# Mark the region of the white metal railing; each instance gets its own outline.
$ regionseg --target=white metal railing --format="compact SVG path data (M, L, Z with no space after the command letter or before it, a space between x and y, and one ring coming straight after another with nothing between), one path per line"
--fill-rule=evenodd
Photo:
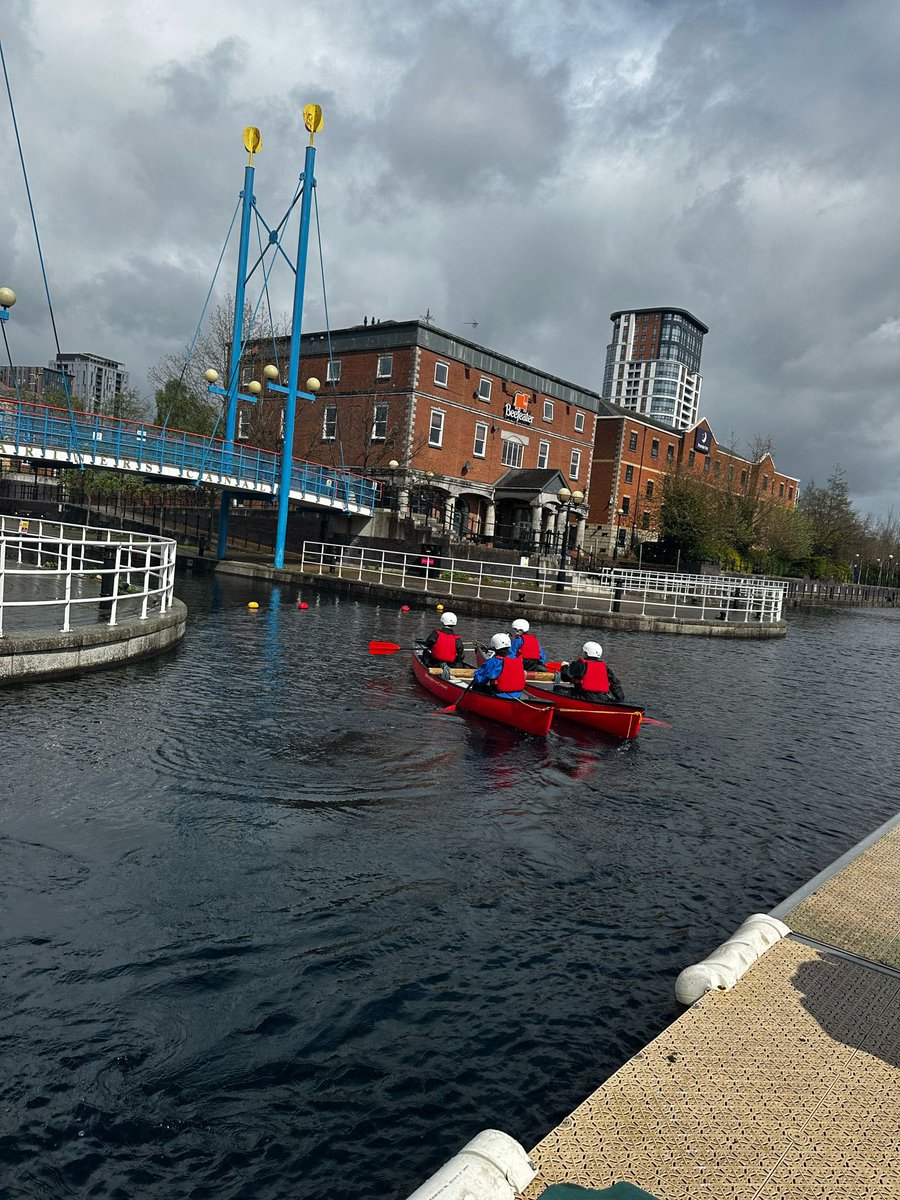
M60 630L67 633L72 627L73 612L78 614L77 624L117 624L123 614L145 620L151 611L165 612L173 605L176 541L161 536L77 525L48 520L0 515L0 638L7 632L37 629L45 611L50 615L56 610Z
M305 541L303 547L303 565L316 568L319 574L331 573L376 583L440 589L443 594L557 606L585 611L618 612L646 616L666 616L689 620L774 623L781 619L786 585L783 581L746 576L714 576L606 568L594 572L429 555L350 545Z

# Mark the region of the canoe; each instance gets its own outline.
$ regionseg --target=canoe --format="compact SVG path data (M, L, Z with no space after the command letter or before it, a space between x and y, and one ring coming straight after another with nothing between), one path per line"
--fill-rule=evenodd
M412 652L412 669L417 682L448 705L456 703L458 710L473 713L537 736L545 736L549 731L555 712L554 705L546 700L542 703L527 699L512 700L478 691L468 686L471 681L471 671L460 673L467 675L468 679L452 678L447 680L424 665L418 655Z
M644 706L613 703L601 703L580 699L570 694L560 694L552 691L552 672L527 672L526 677L526 691L532 696L553 704L557 717L579 724L624 740L630 740L637 737L644 715ZM476 659L479 663L484 661L484 652L479 648L476 653ZM542 687L542 682L551 685Z
M643 720L644 706L612 703L599 703L557 693L529 680L526 684L526 690L530 695L553 704L558 717L625 740L636 739Z

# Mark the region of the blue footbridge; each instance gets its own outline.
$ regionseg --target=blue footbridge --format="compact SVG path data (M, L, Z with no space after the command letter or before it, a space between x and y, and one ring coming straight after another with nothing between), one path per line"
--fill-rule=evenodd
M84 414L29 402L0 401L0 455L23 458L50 466L105 469L180 483L209 484L231 491L268 499L279 496L283 456L274 452L149 424L95 414ZM345 514L366 517L374 511L378 489L378 483L360 476L295 458L290 463L289 499L307 507L337 510Z

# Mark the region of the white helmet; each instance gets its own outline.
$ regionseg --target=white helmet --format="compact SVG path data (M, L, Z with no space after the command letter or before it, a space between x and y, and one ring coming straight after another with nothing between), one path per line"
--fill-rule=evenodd
M600 644L594 641L588 641L583 645L582 652L587 658L596 659L602 658L602 648Z
M511 645L510 637L505 633L498 633L492 636L490 644L492 650L496 651L503 649L509 649Z
M528 621L520 618L513 621L512 624L512 628L515 632L524 634L528 632L530 627Z
M441 614L440 623L443 627L450 628L455 627L457 623L457 615L448 611Z

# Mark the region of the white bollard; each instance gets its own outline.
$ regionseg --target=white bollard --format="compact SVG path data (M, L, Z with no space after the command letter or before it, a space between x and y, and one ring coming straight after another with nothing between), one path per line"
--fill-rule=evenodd
M732 936L700 963L686 968L678 975L675 987L677 1000L685 1006L692 1005L710 990L729 990L767 949L789 933L789 927L776 918L763 914L754 914L747 919Z
M523 1191L536 1175L536 1169L519 1143L502 1131L489 1129L481 1132L413 1193L407 1200L514 1200L516 1193Z

